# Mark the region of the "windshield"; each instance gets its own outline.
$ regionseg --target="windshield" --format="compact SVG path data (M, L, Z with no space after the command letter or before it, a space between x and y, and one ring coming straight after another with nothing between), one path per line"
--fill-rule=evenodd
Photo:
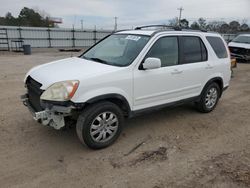
M236 37L236 38L232 40L233 42L244 43L250 43L250 36L240 36Z
M150 37L149 36L120 34L115 34L108 37L89 50L80 57L82 58L110 65L119 66L127 66L131 64L141 51L148 41Z

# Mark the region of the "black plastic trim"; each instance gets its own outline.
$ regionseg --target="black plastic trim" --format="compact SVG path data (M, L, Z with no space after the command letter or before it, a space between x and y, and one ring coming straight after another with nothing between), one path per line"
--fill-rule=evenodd
M76 110L82 110L86 105L91 104L104 100L109 100L111 101L117 99L121 101L125 106L126 109L125 109L128 115L131 113L131 109L129 104L125 97L121 96L123 95L112 93L114 94L108 94L102 95L92 98L85 102L81 103L75 103L71 101L57 101L41 100L41 105L44 109L45 108L51 109L54 105L68 107L72 106L75 107Z
M227 87L224 87L222 91L223 91L223 92L227 90L229 86L225 86Z
M133 111L131 112L130 117L133 117L141 115L146 113L150 113L151 112L160 110L164 108L176 106L181 105L186 103L195 102L199 100L200 98L200 96L195 96L197 97L192 97L190 98L177 101L164 104L160 105L147 108L139 110Z
M213 82L220 81L221 82L221 86L220 84L219 86L221 90L220 96L220 98L223 92L224 86L223 79L220 77L215 77L211 79L207 81L207 82L203 88L203 89L200 95L202 95L202 93L207 86Z
M119 94L114 93L110 94L106 94L98 96L88 100L88 101L85 102L85 104L89 104L97 102L103 100L111 100L112 102L112 99L117 99L121 101L122 101L122 102L125 106L126 109L125 110L127 111L127 115L129 116L131 112L131 109L129 104L127 100L124 96L123 96Z
M45 108L52 109L52 107L56 105L57 106L69 107L72 106L77 110L78 110L82 109L85 105L85 103L75 103L71 101L55 101L45 100L41 100L40 102L42 107L45 109Z

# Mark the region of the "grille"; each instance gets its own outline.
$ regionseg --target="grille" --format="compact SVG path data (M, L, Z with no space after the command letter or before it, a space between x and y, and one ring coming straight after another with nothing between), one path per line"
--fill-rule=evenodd
M40 111L44 110L43 109L40 104L40 97L43 92L44 91L39 88L43 85L33 79L29 76L27 79L26 83L28 92L28 99L30 104L36 112Z

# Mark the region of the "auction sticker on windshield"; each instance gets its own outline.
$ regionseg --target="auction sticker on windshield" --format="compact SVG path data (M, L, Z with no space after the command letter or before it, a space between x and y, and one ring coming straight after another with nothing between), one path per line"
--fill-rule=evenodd
M132 40L137 41L142 37L137 36L129 35L125 38L128 40Z

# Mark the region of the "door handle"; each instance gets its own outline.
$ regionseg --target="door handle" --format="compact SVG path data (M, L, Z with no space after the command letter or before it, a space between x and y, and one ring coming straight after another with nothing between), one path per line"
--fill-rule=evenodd
M175 69L170 73L173 74L181 74L183 71Z

